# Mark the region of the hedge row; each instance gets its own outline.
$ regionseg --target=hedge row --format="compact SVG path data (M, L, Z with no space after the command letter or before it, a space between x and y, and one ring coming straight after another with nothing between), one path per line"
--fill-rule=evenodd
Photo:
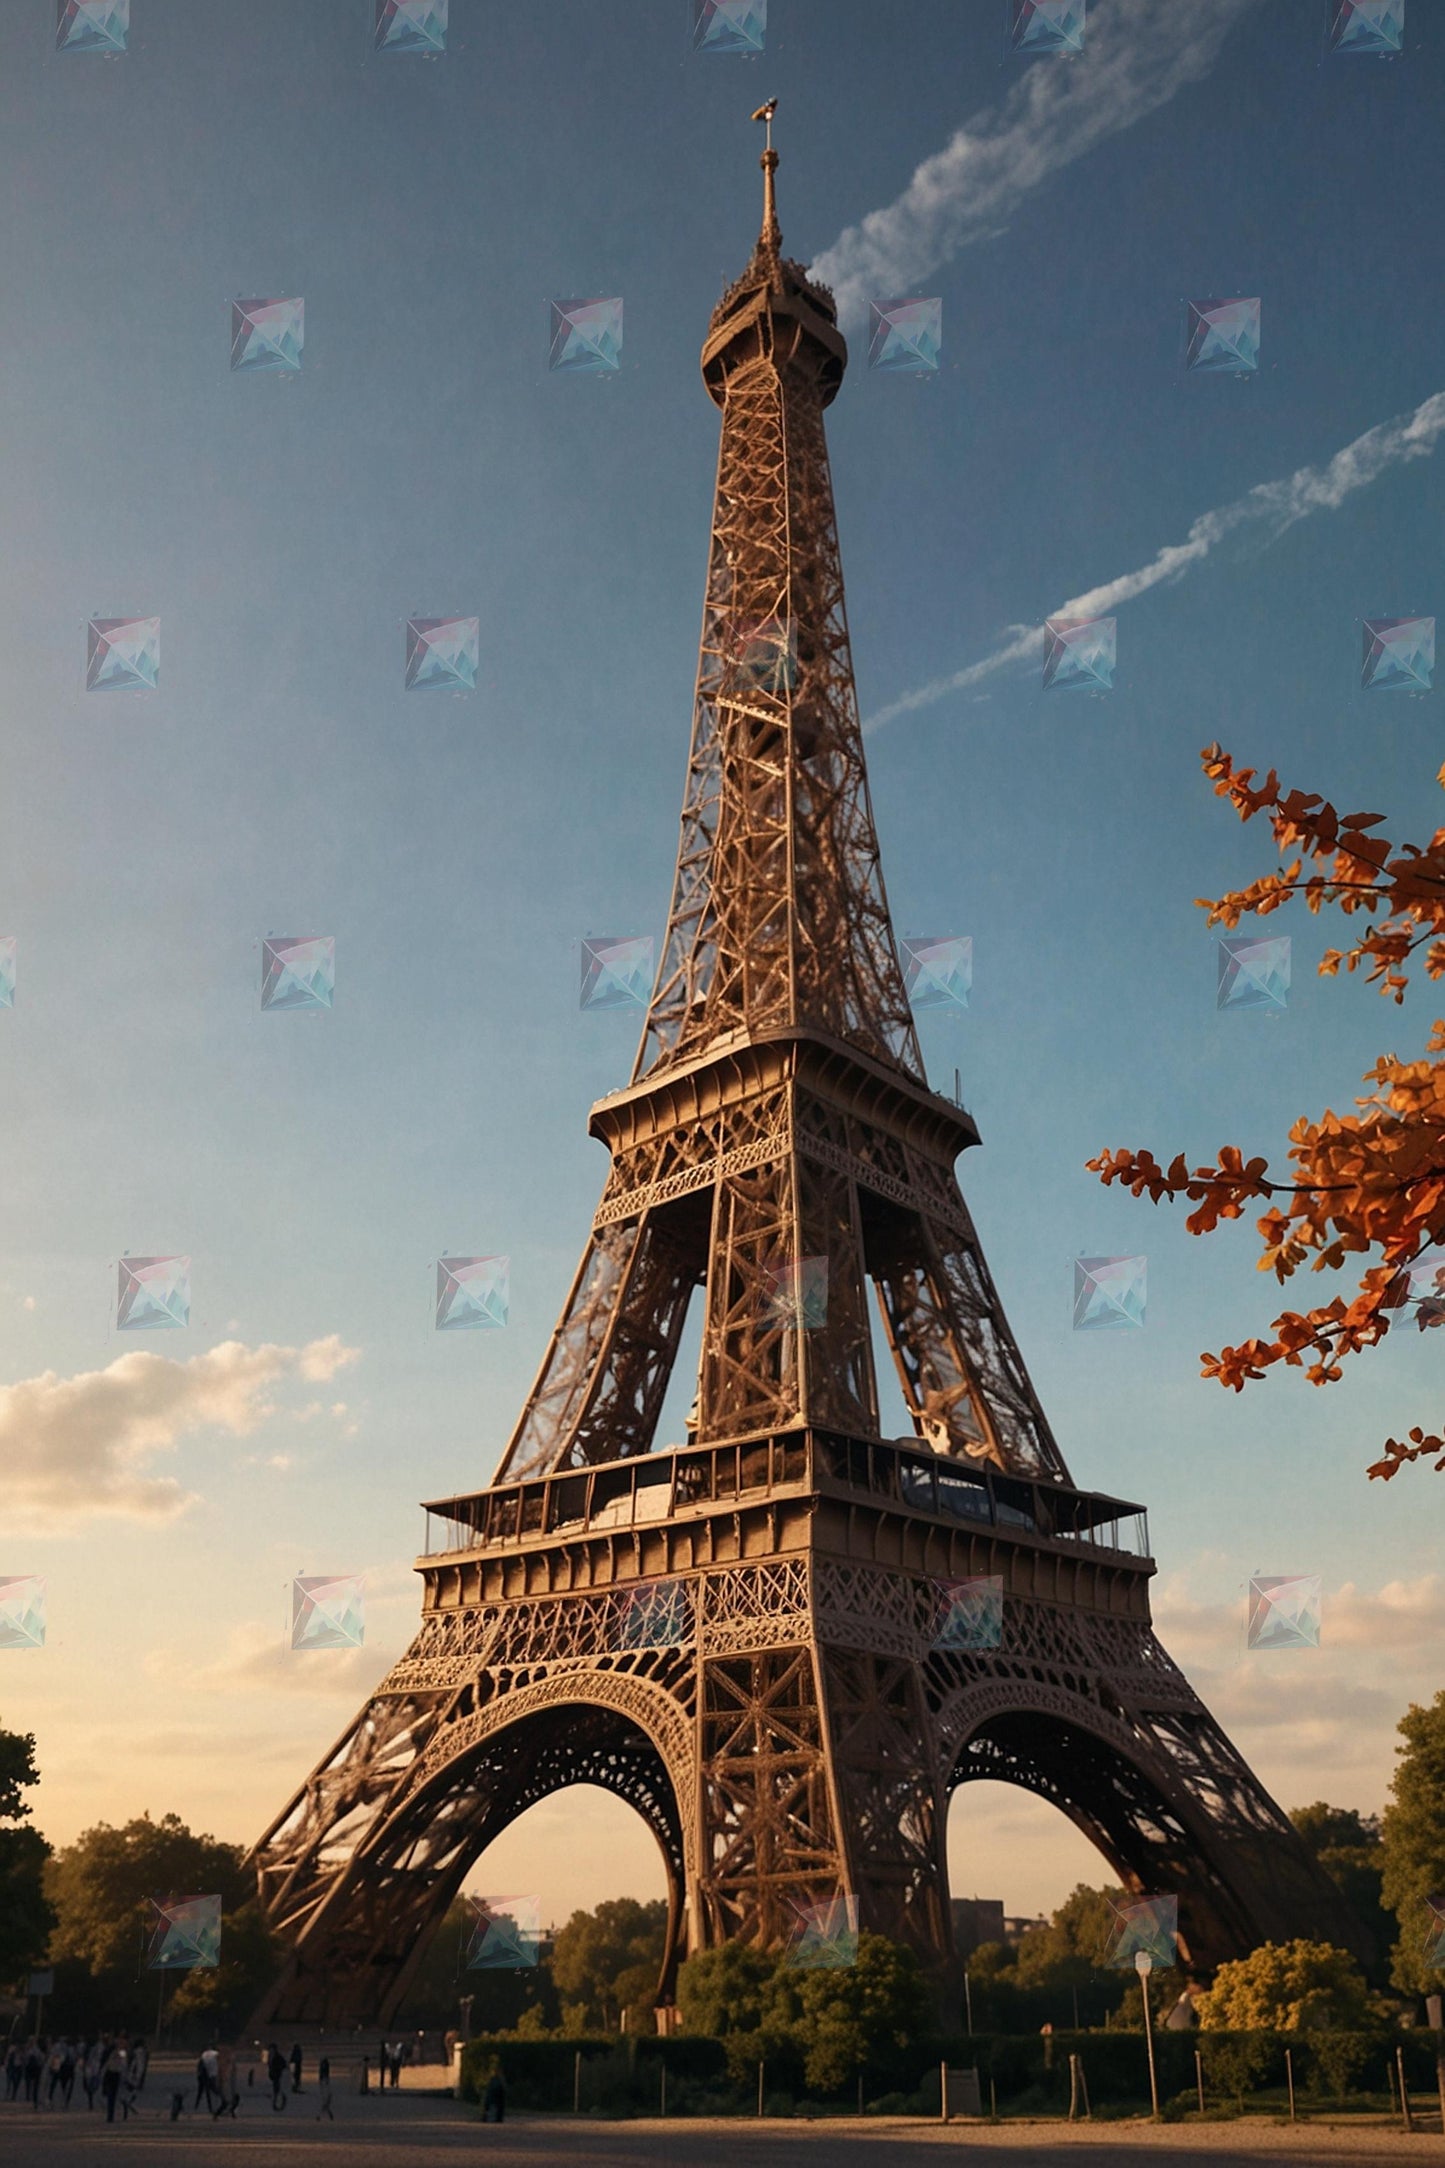
M525 2040L493 2036L472 2039L462 2051L462 2096L476 2101L494 2069L500 2069L512 2104L523 2109L568 2111L573 2106L576 2058L582 2056L581 2101L584 2110L617 2113L658 2109L665 2069L669 2109L755 2107L756 2085L730 2082L723 2042L696 2036ZM1220 2106L1286 2085L1285 2049L1291 2048L1295 2086L1307 2097L1333 2100L1357 2091L1384 2093L1397 2046L1403 2049L1409 2086L1434 2092L1435 2040L1428 2032L1304 2033L1159 2032L1154 2037L1161 2099L1195 2093L1195 2050L1203 2060L1206 2100ZM862 2071L866 2100L936 2097L938 2064L978 2068L985 2101L991 2079L1001 2107L1026 2096L1042 2110L1068 2105L1070 2053L1080 2055L1092 2105L1148 2103L1148 2056L1143 2032L1095 2031L1044 2036L962 2035L917 2041L904 2048L881 2046ZM805 2094L800 2062L781 2056L765 2072L767 2094L780 2101ZM838 2098L856 2104L856 2086Z

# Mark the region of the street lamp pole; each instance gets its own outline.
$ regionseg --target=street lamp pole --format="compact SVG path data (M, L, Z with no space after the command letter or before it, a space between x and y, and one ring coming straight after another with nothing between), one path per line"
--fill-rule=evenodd
M1160 2112L1149 1987L1149 1980L1153 1967L1152 1957L1145 1951L1137 1951L1134 1962L1141 1984L1153 2120L1158 2120Z

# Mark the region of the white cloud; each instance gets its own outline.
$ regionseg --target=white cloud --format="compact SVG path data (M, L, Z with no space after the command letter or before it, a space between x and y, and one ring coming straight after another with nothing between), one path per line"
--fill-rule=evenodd
M37 1306L36 1299L33 1295L28 1295L22 1298L21 1304L21 1308L28 1312L34 1312Z
M1000 105L977 114L959 129L944 149L922 162L901 195L848 229L811 264L812 275L833 289L844 325L858 325L870 299L905 291L964 248L998 234L1020 202L1056 173L1171 100L1180 89L1208 74L1229 31L1255 0L1102 0L1090 9L1085 52L1078 56L1021 65L1018 80Z
M146 1350L125 1353L104 1369L64 1378L51 1371L0 1389L0 1525L67 1533L88 1518L110 1515L162 1521L175 1517L195 1500L174 1477L150 1472L148 1463L194 1432L215 1428L245 1437L279 1412L267 1390L290 1379L326 1380L357 1359L360 1353L334 1334L298 1349L267 1344L252 1348L231 1340L183 1362Z
M1162 547L1146 565L1073 597L1047 612L1047 616L1081 618L1105 615L1158 585L1175 582L1239 528L1259 523L1270 542L1316 511L1333 510L1394 467L1432 454L1445 430L1445 391L1427 398L1415 411L1371 428L1319 467L1302 467L1288 477L1258 485L1228 505L1203 513L1195 520L1183 542ZM863 726L868 733L899 717L963 690L1010 664L1030 662L1043 654L1042 626L1010 626L1001 645L977 663L911 691L870 716Z
M205 1697L218 1691L229 1699L246 1695L318 1698L341 1696L358 1705L377 1687L401 1653L397 1646L366 1643L360 1648L329 1650L292 1650L279 1622L272 1630L254 1621L233 1630L222 1653L198 1660L193 1651L182 1654L170 1649L152 1650L146 1659L146 1672L159 1686ZM285 1592L277 1589L277 1621L283 1616Z

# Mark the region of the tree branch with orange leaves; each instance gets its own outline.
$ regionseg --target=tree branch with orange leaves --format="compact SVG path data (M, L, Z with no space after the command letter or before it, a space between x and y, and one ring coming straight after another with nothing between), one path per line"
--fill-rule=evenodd
M1257 1265L1283 1283L1308 1262L1315 1271L1339 1269L1349 1256L1379 1254L1349 1303L1340 1297L1302 1312L1286 1311L1272 1322L1273 1339L1256 1338L1202 1357L1203 1374L1237 1391L1278 1363L1304 1368L1312 1384L1338 1380L1344 1358L1383 1339L1411 1296L1410 1268L1445 1234L1445 1060L1405 1061L1382 1055L1363 1080L1373 1087L1356 1114L1297 1120L1289 1134L1293 1180L1271 1180L1267 1161L1225 1146L1214 1164L1189 1168L1181 1152L1166 1169L1147 1151L1106 1151L1086 1164L1108 1185L1118 1181L1155 1202L1183 1197L1196 1206L1185 1225L1195 1235L1242 1216L1250 1201L1272 1200L1257 1225L1265 1247ZM1217 900L1197 899L1211 926L1236 927L1247 914L1264 918L1298 895L1316 915L1328 904L1371 921L1349 949L1327 951L1319 966L1322 977L1365 968L1368 981L1399 1005L1420 950L1429 979L1445 977L1445 828L1425 846L1393 845L1374 833L1384 816L1338 813L1317 795L1282 791L1274 770L1256 787L1254 769L1238 769L1217 744L1201 755L1205 773L1246 822L1266 812L1281 854L1298 854L1279 870ZM1437 1470L1445 1471L1445 1437L1414 1427L1405 1442L1390 1437L1368 1474L1388 1480L1407 1462L1434 1456ZM1444 1263L1415 1313L1420 1326L1445 1324ZM1426 1056L1445 1056L1445 1020L1433 1022Z

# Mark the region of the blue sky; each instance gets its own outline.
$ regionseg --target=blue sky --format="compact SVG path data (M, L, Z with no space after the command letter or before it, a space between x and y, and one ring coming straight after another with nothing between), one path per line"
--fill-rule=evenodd
M868 371L865 326L828 427L884 875L899 933L973 936L973 1006L920 1024L933 1081L962 1087L984 1138L958 1169L1011 1318L1076 1480L1149 1504L1163 1634L1281 1800L1380 1804L1398 1713L1437 1688L1426 1644L1445 1621L1438 1487L1426 1471L1367 1486L1362 1469L1387 1431L1437 1414L1434 1338L1399 1335L1328 1392L1278 1375L1237 1399L1198 1379L1198 1353L1263 1327L1279 1308L1248 1226L1194 1243L1177 1215L1104 1191L1082 1163L1104 1146L1282 1151L1293 1118L1350 1102L1378 1051L1419 1052L1436 1007L1313 976L1339 929L1292 912L1294 983L1283 1015L1218 1013L1213 940L1193 904L1274 864L1267 831L1239 827L1198 773L1206 741L1421 837L1438 823L1439 701L1361 693L1359 619L1436 613L1445 597L1435 410L1405 454L1332 460L1441 392L1440 37L1417 3L1398 60L1327 57L1323 0L1128 0L1092 4L1083 59L1011 58L994 0L772 0L763 58L694 54L686 1L452 0L449 51L433 63L369 51L370 0L136 0L124 58L57 55L47 0L24 0L0 21L5 493L0 929L18 939L18 1001L0 1016L7 1201L0 1265L0 1572L48 1577L46 1649L0 1656L0 1720L37 1731L50 1836L150 1807L249 1840L282 1803L412 1632L420 1501L488 1478L562 1302L606 1169L585 1109L629 1072L641 1015L578 1010L582 937L662 931L676 843L718 426L696 371L708 310L750 251L760 207L753 105L775 93L785 249L826 263L844 295L939 294L943 366L927 380ZM1041 694L1037 662L1007 666L876 721L1185 539L1201 517L1306 468L1334 475L1307 516L1242 523L1181 573L1118 605L1118 686L1100 700ZM661 1881L641 1825L591 1792L538 1807L478 1870L544 1893L549 1912ZM1098 1863L1048 1810L982 1786L955 1814L955 1885L1046 1906ZM368 1646L333 1658L282 1649L289 1576L366 1570ZM1245 1658L1242 1585L1252 1571L1324 1575L1323 1648ZM116 1335L114 1261L125 1251L190 1253L195 1304L186 1334ZM512 1317L501 1333L436 1334L430 1293L442 1250L510 1255ZM323 1016L261 1014L259 942L269 932L336 936L336 1006ZM1071 1332L1072 1256L1147 1251L1149 1320L1135 1335ZM1185 299L1259 294L1262 366L1246 380L1183 371ZM624 365L608 379L548 373L549 297L621 294ZM160 690L100 697L83 691L87 616L160 616ZM305 295L305 365L294 378L228 371L231 300ZM475 695L403 691L405 618L480 618Z

